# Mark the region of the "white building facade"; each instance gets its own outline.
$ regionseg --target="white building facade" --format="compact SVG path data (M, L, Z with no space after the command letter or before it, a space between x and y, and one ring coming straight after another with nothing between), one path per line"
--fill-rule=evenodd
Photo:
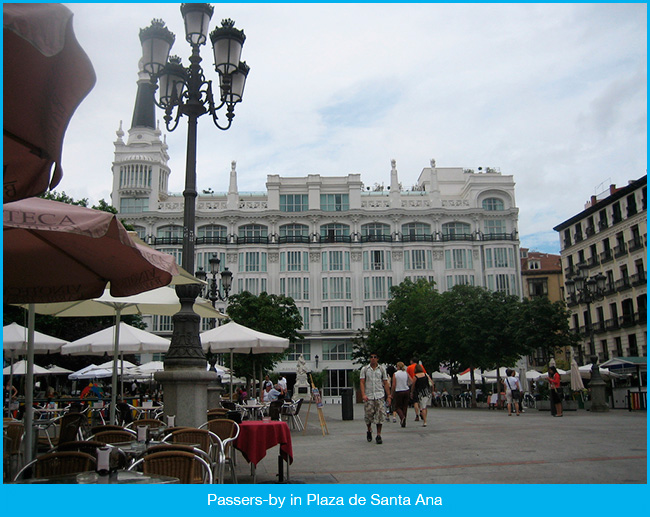
M196 266L209 271L208 259L216 252L221 268L228 267L233 274L231 294L247 291L256 294L263 292L292 296L303 317L302 342L296 344L288 358L276 368L292 383L297 359L301 353L313 371L328 370L328 380L322 394L326 397L338 397L340 388L348 387L348 372L355 368L351 360L352 342L359 329L366 329L385 311L391 287L407 279L433 279L441 292L457 284L477 285L521 296L521 278L514 178L492 169L475 171L452 167L437 167L433 159L410 190L401 189L395 161L391 163L389 188L364 186L360 174L332 177L315 174L302 177L267 176L265 193L238 192L236 163L231 164L228 193L199 193L196 209ZM172 254L181 263L184 197L167 192L169 174L167 146L153 123L153 107L142 108L145 84L141 81L133 122L126 141L121 126L115 144L112 202L118 209L120 218L135 227L140 237L159 250ZM171 318L153 317L152 331L171 334ZM396 361L408 358L384 358Z

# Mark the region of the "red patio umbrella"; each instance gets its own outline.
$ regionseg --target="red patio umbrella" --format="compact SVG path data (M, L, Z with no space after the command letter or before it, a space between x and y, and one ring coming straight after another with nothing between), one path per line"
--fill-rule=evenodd
M95 84L96 77L91 62L76 40L72 27L72 11L60 4L3 4L3 88L4 92L3 151L4 176L3 181L3 203L37 195L56 186L62 177L61 158L64 133L75 110Z

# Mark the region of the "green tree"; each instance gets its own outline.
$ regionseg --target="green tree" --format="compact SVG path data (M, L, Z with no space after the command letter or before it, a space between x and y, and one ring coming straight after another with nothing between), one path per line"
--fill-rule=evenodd
M373 323L366 337L364 331L359 331L353 344L353 359L358 363L367 363L369 352L374 351L378 353L381 362L394 363L401 360L407 363L409 358L416 356L430 364L434 364L437 358L435 345L436 335L435 317L439 296L434 283L423 279L413 282L407 279L397 286L391 287L391 298L381 318Z
M49 191L38 196L46 199L51 200L68 204L81 206L88 207L89 202L87 198L83 198L79 200L76 200L65 193L65 191L59 192L53 191Z
M263 292L258 297L246 291L229 297L228 316L234 321L249 328L273 335L289 339L292 343L302 338L298 331L302 326L302 317L292 298ZM286 357L287 352L273 354L255 354L253 358L242 354L234 354L233 362L236 375L255 379L255 373L260 371L260 367L264 371L272 371L276 364Z
M530 299L525 299L522 303L518 336L518 340L530 352L541 348L545 363L563 347L574 347L578 345L579 339L577 334L571 331L569 326L570 314L564 302L560 301L552 302L546 297L537 297Z

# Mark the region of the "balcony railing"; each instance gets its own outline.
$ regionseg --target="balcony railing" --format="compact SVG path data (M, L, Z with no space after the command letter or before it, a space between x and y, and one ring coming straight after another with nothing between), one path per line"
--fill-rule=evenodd
M195 241L197 245L211 244L226 245L228 242L228 238L224 236L203 236L201 237L197 237Z
M607 249L600 254L600 259L602 264L604 264L608 262L613 260L613 256L612 251L611 249Z
M619 322L619 318L614 318L606 320L605 325L607 330L615 330L620 328Z
M516 232L512 233L497 233L483 234L482 240L486 241L501 240L517 240Z
M306 244L310 242L309 236L305 235L292 235L286 236L279 236L277 241L279 244L294 243L306 243Z
M620 243L620 244L614 247L614 256L617 258L621 257L627 254L627 247L624 243Z
M380 234L378 235L362 235L361 238L361 242L390 242L393 240L392 239L391 235L386 235Z
M268 244L269 240L268 236L243 236L236 239L237 244Z
M596 266L600 263L599 259L597 255L595 255L588 258L586 262L587 266L591 268Z
M183 243L183 238L180 236L173 236L169 237L153 237L153 245L175 245Z
M630 277L623 277L615 282L616 289L619 293L620 292L630 289L632 286L630 282Z
M599 230L603 230L608 228L608 222L605 220L600 220L598 223Z
M635 323L635 314L633 313L628 313L630 314L625 314L619 317L619 326L622 327L629 327L634 325Z
M605 288L603 294L606 295L612 294L616 292L616 287L615 282L608 282L605 286Z
M640 272L632 275L630 277L630 281L632 285L634 287L645 284L647 278L647 274L644 270L644 272Z
M595 234L595 228L592 226L587 226L585 232L587 237L588 237Z
M456 233L452 234L442 234L442 242L451 241L474 241L474 234L470 233L469 234L465 233ZM484 235L483 240L489 240L488 235Z
M643 248L643 242L640 236L635 236L632 240L628 241L627 245L629 249L630 252L632 252Z
M402 235L402 242L432 242L435 240L435 236L431 234L416 234L412 235Z

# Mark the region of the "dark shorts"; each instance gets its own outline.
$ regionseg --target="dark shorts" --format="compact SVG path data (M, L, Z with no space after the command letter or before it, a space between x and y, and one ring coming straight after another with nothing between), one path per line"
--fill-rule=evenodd
M562 396L558 390L552 389L551 392L551 400L553 404L558 404L562 402Z

